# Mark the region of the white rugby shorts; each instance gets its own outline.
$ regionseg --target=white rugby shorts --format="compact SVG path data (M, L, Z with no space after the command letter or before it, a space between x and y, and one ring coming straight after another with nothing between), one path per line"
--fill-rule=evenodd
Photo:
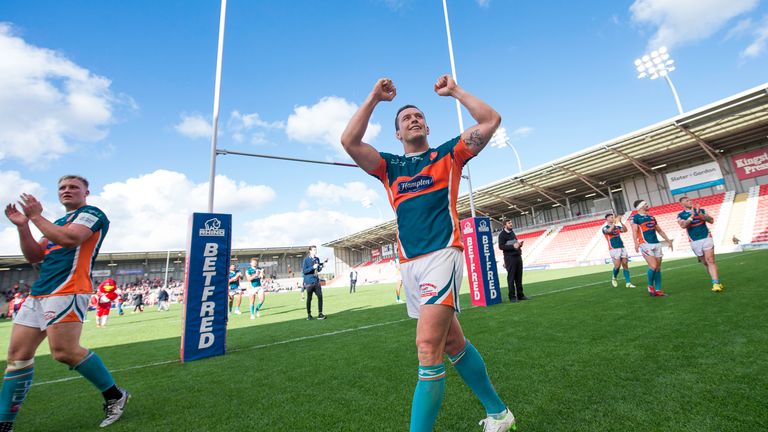
M609 253L612 260L615 260L624 259L628 258L628 254L625 248L614 248L609 250Z
M643 256L651 256L659 258L663 257L662 247L661 243L646 243L641 244L639 249Z
M24 302L14 319L14 323L29 327L38 328L43 332L48 327L57 323L70 322L84 322L88 306L91 298L91 294L73 294L71 295L66 295L42 297L28 297Z
M439 250L407 262L401 263L402 282L405 288L407 311L410 318L418 319L422 305L429 304L440 304L452 307L456 313L460 313L459 292L463 276L463 254L459 249L451 247Z
M714 250L714 243L712 237L708 237L698 240L694 240L690 242L692 250L696 256L701 257L704 255L704 251L709 250Z

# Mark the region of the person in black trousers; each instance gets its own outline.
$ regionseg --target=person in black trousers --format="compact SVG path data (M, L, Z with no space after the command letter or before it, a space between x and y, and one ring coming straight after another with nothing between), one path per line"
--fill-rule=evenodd
M507 273L507 278L510 303L530 299L524 295L522 283L523 263L521 251L524 241L518 241L516 236L512 229L512 220L505 220L504 227L498 237L498 242L499 248L503 251L504 263Z
M327 259L321 263L319 258L316 255L316 246L310 246L308 255L304 259L302 268L303 272L304 287L306 288L307 294L306 305L308 320L313 320L314 318L311 313L311 306L313 294L316 294L318 299L318 314L317 319L322 320L326 318L323 312L323 303L322 290L318 274L322 271L323 266L327 261Z

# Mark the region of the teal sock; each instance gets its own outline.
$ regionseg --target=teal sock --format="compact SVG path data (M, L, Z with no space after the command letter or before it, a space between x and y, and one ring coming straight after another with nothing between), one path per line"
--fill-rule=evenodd
M2 387L0 394L0 422L12 422L14 421L29 390L32 384L34 373L34 365L28 367L11 371L6 370Z
M103 392L115 385L114 379L109 371L104 364L100 357L92 351L89 351L85 358L72 368L71 369L75 370L94 385L100 392Z
M628 269L624 269L626 270L623 270L623 274L625 279L625 281L627 284L630 283L631 279L630 278L630 273Z
M659 268L655 273L654 286L656 290L662 290L662 282L661 269Z
M653 269L649 268L648 268L647 272L648 286L654 286L655 280L655 273L656 273ZM657 289L658 289L658 287L654 287Z
M712 284L718 284L721 282L717 279L712 279Z
M506 412L506 405L502 402L494 388L489 378L485 364L480 354L472 344L467 340L465 340L465 347L461 352L454 356L449 356L453 365L463 380L475 394L483 405L489 415L500 414Z
M255 314L255 305L251 304L250 307L250 312L252 315Z
M612 271L612 275L614 276L611 276L615 279L618 275L619 270L618 268L614 268Z
M411 413L410 432L432 432L443 398L445 390L445 366L442 364L431 366L419 366L418 372L419 380L414 392Z
M260 303L255 307L255 311L258 312L262 306L263 304L264 303Z

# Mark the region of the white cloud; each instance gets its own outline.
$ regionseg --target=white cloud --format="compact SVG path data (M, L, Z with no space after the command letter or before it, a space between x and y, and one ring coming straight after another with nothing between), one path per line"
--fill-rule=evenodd
M479 6L485 8L489 7L491 0L476 0Z
M382 222L380 219L367 217L355 217L339 211L329 210L306 210L302 211L281 213L250 221L245 224L246 235L238 237L234 242L235 246L239 248L277 246L316 245L358 232Z
M104 244L103 251L128 251L161 250L172 248L181 248L185 247L187 226L189 215L195 211L207 211L208 183L194 183L182 173L164 170L157 171L124 181L105 185L101 194L90 196L89 203L97 206L106 212L111 221L110 230ZM248 212L260 208L275 198L275 193L270 187L237 182L224 176L216 176L215 212L233 213L235 218Z
M58 203L50 203L44 199L46 191L44 187L38 183L24 178L16 171L0 171L0 206L3 210L7 204L16 203L19 199L20 193L26 193L31 194L37 198L42 202L44 210L44 215L49 218L55 218L61 216L57 213L61 208L56 206ZM21 255L18 232L15 226L2 214L0 221L0 254L5 255ZM39 238L43 235L32 225L30 226L34 238Z
M320 181L310 185L307 189L306 196L318 202L330 204L338 204L344 201L349 201L363 204L366 200L369 204L379 199L379 195L376 191L368 187L362 182L351 182L340 185L332 184Z
M752 19L748 17L739 21L737 24L730 29L724 38L724 42L742 36L753 26Z
M268 143L267 137L264 130L285 129L285 123L281 121L268 122L262 119L258 113L242 114L237 110L232 112L227 124L227 131L231 134L234 141L240 143L244 142L248 136L250 143L256 145Z
M648 44L649 51L662 46L672 47L687 43L705 39L718 31L731 19L751 10L758 4L758 0L637 0L629 7L634 22L644 25L648 25L656 29Z
M334 96L323 97L317 104L310 106L297 106L289 117L286 124L286 132L289 138L308 144L323 144L335 149L339 154L346 155L340 143L340 137L349 120L358 109L357 105L342 98ZM381 125L377 123L369 123L364 139L368 142L373 141L381 131Z
M180 122L174 126L177 132L191 139L210 139L212 136L212 126L210 121L202 115L196 114L191 115L183 114L182 113Z
M752 58L757 57L766 52L766 48L768 45L768 15L762 19L762 20L758 27L754 31L754 41L741 53L742 57L747 57Z
M15 35L9 23L0 23L0 52L2 56L0 63L0 159L12 157L29 164L41 160L53 160L73 150L70 140L95 141L103 139L108 133L108 125L113 122L113 110L118 100L111 92L109 79L93 74L88 70L74 63L58 52L28 44L21 38Z

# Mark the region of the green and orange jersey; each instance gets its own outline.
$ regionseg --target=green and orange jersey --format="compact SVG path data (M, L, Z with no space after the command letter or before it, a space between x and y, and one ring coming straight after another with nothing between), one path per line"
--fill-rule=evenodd
M435 251L449 247L453 247L463 250L456 205L463 166L474 156L461 137L457 137L435 148L431 148L422 153L406 155L395 155L387 153L380 153L381 159L378 166L371 174L382 182L386 190L389 201L396 214L398 235L398 247L400 262L406 262Z
M690 209L692 210L685 210L678 214L678 221L685 221L693 216L692 220L686 229L691 241L701 240L712 236L709 230L705 219L706 213L705 209L696 210Z
M624 248L624 245L621 236L622 231L619 225L613 225L613 227L606 225L602 227L602 232L608 244L609 249L617 249Z
M656 218L648 214L642 215L637 213L632 216L632 223L636 225L637 235L638 233L639 244L645 243L654 244L659 243L656 230L657 224Z
M91 275L92 268L109 227L109 221L104 213L96 207L87 205L68 213L53 223L58 226L67 227L73 224L79 224L88 227L93 233L77 247L68 248L58 245L49 239L45 245L44 258L40 268L40 276L31 288L31 297L41 297L79 294L91 294L93 290Z

